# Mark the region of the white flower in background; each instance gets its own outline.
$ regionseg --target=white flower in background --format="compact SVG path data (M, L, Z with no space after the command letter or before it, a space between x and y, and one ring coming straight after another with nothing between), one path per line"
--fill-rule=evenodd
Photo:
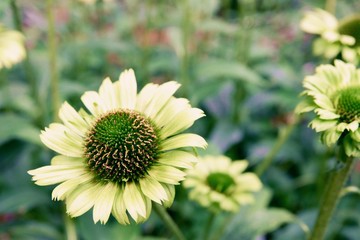
M13 30L9 30L0 25L0 69L5 68L9 68L13 66L15 64L23 60L26 56L26 51L24 45L24 37L20 32Z

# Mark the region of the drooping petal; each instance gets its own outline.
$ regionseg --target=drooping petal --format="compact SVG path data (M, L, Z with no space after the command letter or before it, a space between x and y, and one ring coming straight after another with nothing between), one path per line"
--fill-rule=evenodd
M171 206L174 200L175 196L175 187L174 185L166 184L162 184L162 185L164 188L166 192L167 196L167 199L169 200L164 200L163 202L163 206L167 208Z
M155 202L161 204L162 201L167 200L168 200L166 192L162 185L156 180L153 178L149 177L145 177L141 179L140 179L139 183L140 183L141 190L144 194L146 196Z
M79 216L83 214L89 210L90 208L94 206L96 197L97 197L100 192L102 188L101 184L86 183L81 185L76 189L76 190L72 192L67 196L66 201L67 212L70 216L75 217Z
M118 190L116 185L110 182L103 186L96 199L94 205L93 213L93 217L94 223L96 223L100 220L100 223L104 224L108 221L111 211L113 207L114 201L117 191Z
M137 222L138 218L139 215L143 217L147 216L146 212L146 208L144 198L142 195L142 193L139 189L137 185L137 184L128 182L125 186L124 195L124 200L126 208L129 213L133 219Z
M90 174L86 173L82 175L81 176L72 178L60 184L56 187L54 189L52 192L52 199L55 200L64 200L66 197L68 195L76 189L77 189L79 185L84 184L91 183L89 182L93 180L93 176Z
M124 192L122 186L121 189L120 187L116 193L116 195L114 201L113 210L112 208L112 213L119 223L125 225L130 224L126 211L126 208L124 198Z

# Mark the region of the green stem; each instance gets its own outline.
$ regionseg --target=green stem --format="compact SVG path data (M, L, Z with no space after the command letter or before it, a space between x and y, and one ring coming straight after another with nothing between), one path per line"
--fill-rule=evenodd
M326 0L325 9L327 11L330 13L335 14L336 6L336 0Z
M210 214L208 218L207 222L204 229L205 230L204 233L204 238L202 239L207 240L209 239L209 235L212 228L213 223L215 218L215 214L212 212L210 212Z
M233 219L235 215L232 214L228 216L224 219L222 224L221 225L213 235L210 239L213 240L220 240L226 228Z
M335 170L331 173L329 181L325 190L323 194L321 205L313 230L310 236L309 240L320 240L324 239L324 237L328 224L335 209L340 198L342 188L351 172L354 161L354 158L350 157L346 157L346 159L340 159L342 164L341 168Z
M44 120L42 115L41 112L43 105L43 101L41 101L38 89L35 72L33 67L31 63L30 54L25 44L25 47L27 55L23 62L24 72L25 72L25 76L29 83L30 84L31 94L37 105L40 107L39 112L36 117L36 119L37 125L41 126L44 124ZM10 0L10 5L13 19L16 30L24 34L20 13L16 0Z
M56 122L58 119L58 115L57 113L59 109L60 105L59 81L58 77L57 66L57 43L56 39L55 26L53 10L53 1L51 0L47 0L47 10L48 32L48 43L49 53L50 73L50 77L51 85L50 83L51 91L52 106L53 114L54 114L53 118Z
M183 54L181 57L181 80L183 96L185 97L189 97L189 68L190 64L189 59L189 42L191 22L191 15L190 8L188 0L184 0L183 3L183 8L182 29L182 36L183 50Z
M65 224L66 238L68 240L77 240L77 237L75 225L73 221L68 214L64 211L64 220Z
M273 147L261 163L256 167L255 172L259 177L263 175L263 174L273 161L276 155L281 149L281 148L287 140L289 137L298 121L298 117L294 116L295 119L290 123L283 129L280 129L279 135Z
M183 234L177 225L171 217L167 212L163 206L155 203L154 202L153 207L155 211L162 220L172 232L177 239L180 240L185 240L185 238Z

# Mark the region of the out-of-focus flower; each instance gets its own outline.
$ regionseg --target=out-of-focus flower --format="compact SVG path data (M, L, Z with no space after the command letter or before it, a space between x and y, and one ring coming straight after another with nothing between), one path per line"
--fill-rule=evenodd
M320 35L321 37L315 40L313 45L314 55L323 56L328 59L332 59L341 54L341 57L344 61L356 64L360 61L360 35L359 31L360 25L360 15L351 16L340 21L339 21L331 14L321 9L317 9L313 11L306 12L304 18L300 21L300 26L303 31L308 33Z
M303 84L305 90L302 94L306 97L296 108L296 112L300 113L313 111L316 115L314 119L310 122L310 126L317 132L321 132L321 139L326 145L330 146L337 142L344 145L345 151L348 156L360 157L360 130L359 126L360 120L360 69L356 69L354 65L345 63L339 60L335 60L334 66L329 64L320 66L316 68L316 73L305 78Z
M261 189L262 185L258 177L253 173L243 173L249 163L245 160L233 161L227 157L223 156L206 156L198 160L199 162L194 169L188 171L189 174L187 178L183 183L184 187L190 188L190 198L198 202L203 206L215 211L223 210L233 212L238 211L241 205L251 204L254 200L254 196L253 193Z
M58 200L65 200L68 214L73 217L79 216L93 207L93 218L94 222L106 223L111 212L121 224L129 224L128 214L137 222L141 222L147 219L151 211L152 201L167 207L171 206L175 193L174 185L185 179L186 173L184 169L192 168L197 159L188 148L197 147L204 148L207 144L203 138L195 134L181 132L187 129L198 119L204 116L203 111L199 109L191 107L187 99L172 97L180 85L175 82L168 82L161 85L153 84L147 84L137 95L137 86L134 73L131 69L122 73L119 80L113 83L109 78L105 79L100 87L99 92L93 91L85 92L81 99L90 114L83 110L75 111L66 101L60 109L59 116L63 123L53 123L41 133L40 138L45 145L60 154L52 159L51 165L29 171L37 185L45 185L60 184L53 190L52 198Z
M24 37L20 32L13 30L9 30L0 25L0 69L4 68L9 68L15 64L23 60L26 56L26 51L24 45Z

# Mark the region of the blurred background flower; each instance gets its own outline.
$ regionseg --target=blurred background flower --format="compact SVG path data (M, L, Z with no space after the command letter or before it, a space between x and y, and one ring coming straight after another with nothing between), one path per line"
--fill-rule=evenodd
M22 33L18 32L18 31L6 29L3 25L0 24L0 69L3 68L9 68L13 66L15 64L23 60L26 56L26 51L24 45L24 41L25 39Z

